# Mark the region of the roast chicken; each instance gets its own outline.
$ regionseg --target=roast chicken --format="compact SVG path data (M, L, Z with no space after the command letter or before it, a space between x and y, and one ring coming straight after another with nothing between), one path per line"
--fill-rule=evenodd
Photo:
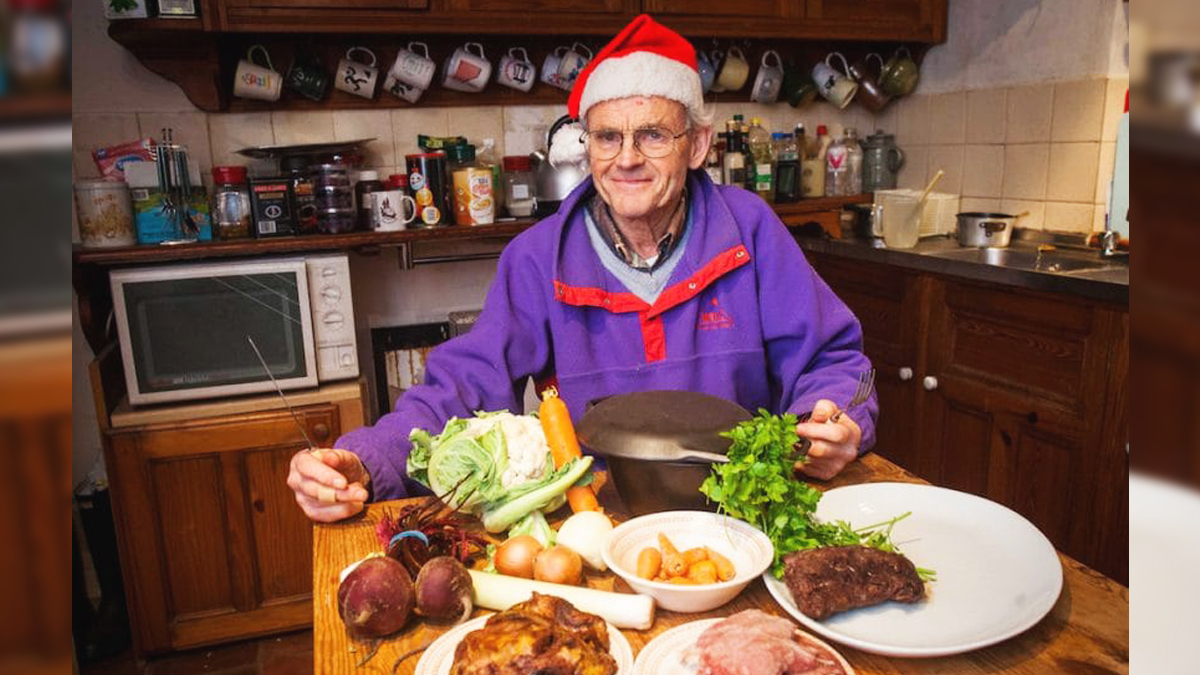
M456 648L450 675L614 675L617 671L616 661L609 653L609 641L606 624L600 617L577 610L568 602L558 597L534 593L531 599L489 617L484 628L468 633Z

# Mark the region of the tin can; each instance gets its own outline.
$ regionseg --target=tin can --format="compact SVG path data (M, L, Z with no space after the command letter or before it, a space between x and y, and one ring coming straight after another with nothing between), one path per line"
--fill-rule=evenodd
M75 186L76 203L81 242L85 248L132 246L136 243L132 202L128 185L124 182L101 180L79 181Z
M447 158L445 153L439 151L406 155L406 167L409 178L409 188L417 206L417 218L412 222L412 227L430 227L452 223L451 192L447 175Z

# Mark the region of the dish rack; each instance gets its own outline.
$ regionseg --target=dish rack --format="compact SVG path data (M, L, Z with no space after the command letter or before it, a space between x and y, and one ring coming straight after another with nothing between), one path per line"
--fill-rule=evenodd
M918 237L924 237L953 234L957 229L956 216L959 211L960 197L954 194L931 192L925 202L920 218ZM882 205L882 217L885 223L891 219L908 219L914 216L913 210L923 191L911 189L876 190L874 199L876 204Z

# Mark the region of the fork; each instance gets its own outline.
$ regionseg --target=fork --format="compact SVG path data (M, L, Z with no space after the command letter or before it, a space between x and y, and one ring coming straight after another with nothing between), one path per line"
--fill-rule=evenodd
M845 407L838 410L830 417L828 421L834 423L838 422L843 414L850 409L862 404L869 398L874 389L875 375L875 369L871 368L860 375L855 392L849 403Z

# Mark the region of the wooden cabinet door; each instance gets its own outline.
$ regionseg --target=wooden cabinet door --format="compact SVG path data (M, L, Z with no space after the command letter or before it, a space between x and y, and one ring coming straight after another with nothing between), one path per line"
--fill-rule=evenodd
M947 0L857 0L853 3L842 0L806 0L806 11L808 20L821 24L827 24L840 35L845 29L858 30L862 37L944 41L946 28Z
M297 506L285 480L290 456L306 446L286 410L205 419L193 422L149 425L113 433L107 455L129 604L139 653L178 649L305 626L311 624L311 525ZM329 443L340 434L339 408L331 403L296 409L314 442Z
M636 11L636 2L631 8L628 0L448 0L452 9L523 13L551 13L544 17L546 20L557 21L561 19L561 14L615 14Z
M692 16L727 16L748 19L789 16L789 5L794 5L799 12L796 16L803 16L802 3L788 2L784 0L743 0L736 2L725 0L643 0L644 11L654 14L685 15Z
M848 305L862 324L864 339L864 351L876 369L876 387L880 410L877 422L875 451L895 463L911 471L916 471L918 460L915 432L916 421L919 417L919 391L913 375L924 368L922 349L926 328L924 298L927 281L915 273L899 268L847 258L807 253L814 267L842 301Z
M1113 337L1120 321L1115 313L1074 299L946 280L934 282L931 292L931 319L926 372L918 375L924 394L918 443L925 453L916 471L936 484L979 494L1011 507L1033 522L1059 549L1107 573L1095 539L1105 525L1125 474L1111 470L1115 448L1103 429Z

